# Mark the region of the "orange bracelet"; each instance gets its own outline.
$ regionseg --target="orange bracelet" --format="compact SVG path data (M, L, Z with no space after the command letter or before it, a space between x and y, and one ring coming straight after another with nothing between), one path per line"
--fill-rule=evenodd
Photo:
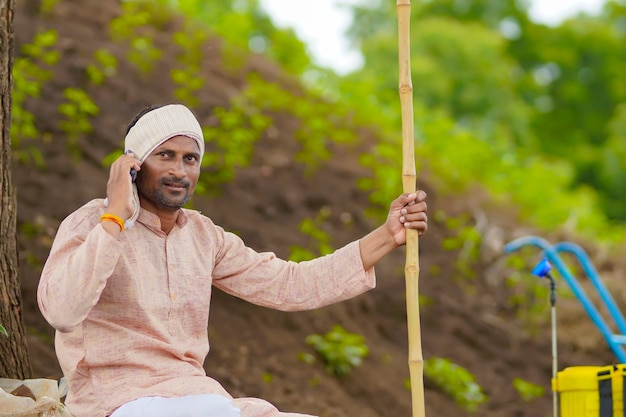
M101 216L100 221L111 221L115 223L119 226L121 232L122 231L124 230L124 221L120 217L113 214L107 213L106 213Z

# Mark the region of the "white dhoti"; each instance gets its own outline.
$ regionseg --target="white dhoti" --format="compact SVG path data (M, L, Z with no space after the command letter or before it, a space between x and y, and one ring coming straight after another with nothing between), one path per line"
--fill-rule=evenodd
M226 417L241 417L240 409L234 407L232 400L223 396L214 394L204 394L202 395L191 395L187 396L170 398L158 397L145 397L126 403L116 410L110 417L209 417L213 416Z

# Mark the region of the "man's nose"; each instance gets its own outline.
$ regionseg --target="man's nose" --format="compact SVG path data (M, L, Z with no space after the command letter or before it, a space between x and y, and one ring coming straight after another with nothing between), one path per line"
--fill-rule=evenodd
M172 164L170 168L170 174L176 177L177 178L183 178L187 176L186 168L183 160L181 159L176 159L176 160L172 162Z

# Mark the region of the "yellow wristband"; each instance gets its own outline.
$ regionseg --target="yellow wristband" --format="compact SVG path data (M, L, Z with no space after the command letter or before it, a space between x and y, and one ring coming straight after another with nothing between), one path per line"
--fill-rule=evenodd
M106 213L101 216L100 221L110 221L116 223L119 227L121 232L122 231L124 230L124 221L118 216L108 213Z

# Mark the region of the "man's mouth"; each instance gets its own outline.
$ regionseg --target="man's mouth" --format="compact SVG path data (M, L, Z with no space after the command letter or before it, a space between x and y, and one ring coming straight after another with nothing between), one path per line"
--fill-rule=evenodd
M188 183L184 181L163 181L163 184L169 188L184 189L188 188Z

